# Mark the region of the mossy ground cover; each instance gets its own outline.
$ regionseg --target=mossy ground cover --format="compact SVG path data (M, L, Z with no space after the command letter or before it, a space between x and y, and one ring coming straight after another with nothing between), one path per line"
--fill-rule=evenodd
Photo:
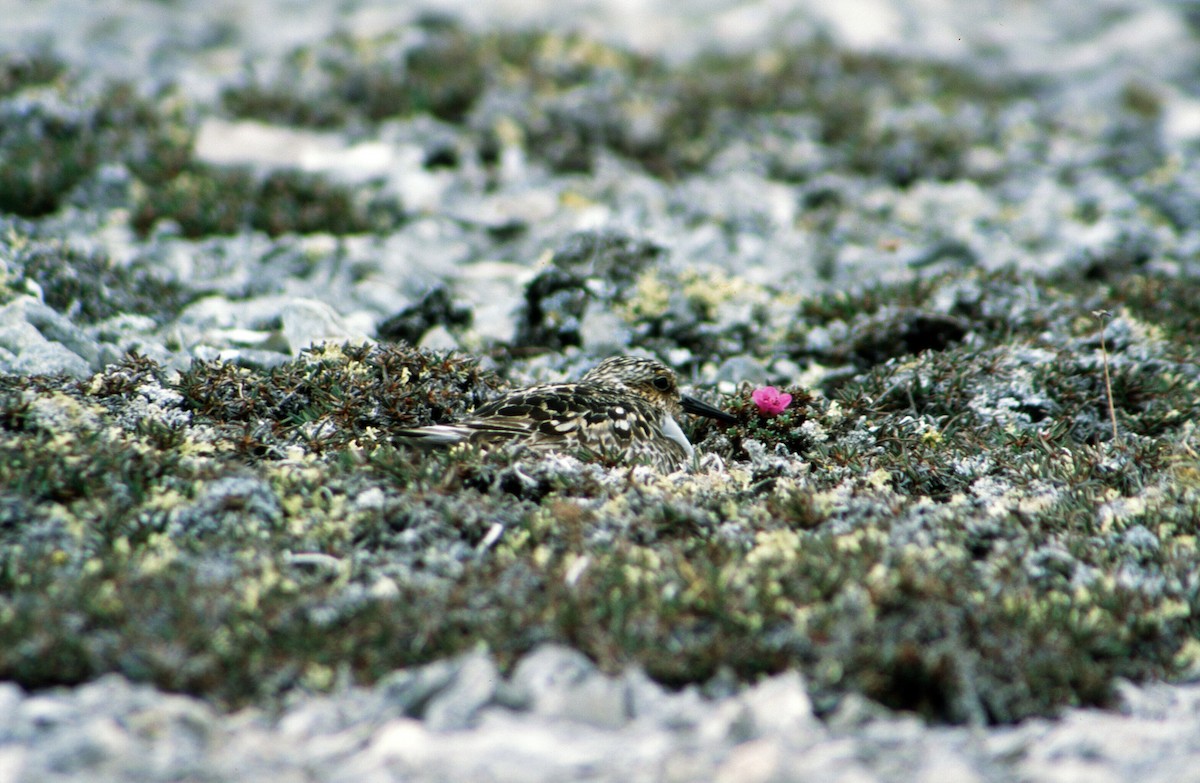
M0 395L0 675L32 687L81 681L111 670L234 705L381 675L483 645L507 663L543 640L570 643L612 670L636 662L667 684L701 683L725 671L745 680L794 666L806 673L821 710L851 690L937 720L1007 722L1073 705L1111 705L1114 677L1172 677L1195 671L1200 613L1196 574L1200 463L1192 445L1199 376L1192 347L1154 325L1155 309L1124 315L1107 330L1118 438L1111 437L1094 307L1121 304L1111 289L1098 285L998 334L979 321L969 341L885 360L825 395L801 388L787 413L766 419L743 390L717 401L739 417L736 425L699 424L691 436L726 464L668 477L638 467L585 465L568 458L528 462L511 455L412 451L390 439L394 427L452 419L492 395L500 381L462 358L399 347L324 347L270 372L204 362L171 379L150 361L132 359L86 381L8 377ZM835 310L810 301L797 311L798 328L816 325ZM1046 341L1046 324L1063 326L1062 342Z
M412 450L391 438L397 428L456 419L505 385L467 357L392 347L323 346L271 370L200 361L178 375L134 355L91 378L0 377L0 677L32 687L81 682L110 671L235 706L377 677L483 645L507 665L543 640L572 644L611 671L634 663L673 686L800 668L822 712L853 691L938 721L1007 723L1072 705L1112 705L1115 678L1191 677L1200 663L1196 530L1200 508L1195 281L1151 270L1154 242L1136 238L1053 278L973 269L971 247L948 245L917 268L915 282L809 295L703 270L670 272L661 247L618 237L567 247L528 289L517 346L491 345L501 372L522 373L529 352L579 350L584 311L604 307L619 319L635 348L680 355L684 375L745 355L789 362L815 379L779 417L763 416L745 386L727 395L698 390L737 416L738 424L687 423L704 461L689 475L661 476L641 467ZM845 194L818 174L871 180L897 199L916 181L960 178L981 148L1000 156L1051 147L1032 81L982 79L961 68L843 52L825 41L670 65L577 36L549 33L472 33L445 19L428 19L401 33L333 39L297 50L276 72L230 83L219 108L225 115L360 134L421 112L455 128L486 169L514 143L555 173L585 172L612 153L669 182L699 173L738 143L774 181L794 184L817 245L859 240ZM118 200L141 242L172 225L182 235L386 232L404 213L316 177L208 166L191 151L197 108L169 89L150 95L128 85L93 86L49 56L9 56L0 63L0 210L26 218L3 239L3 301L39 289L45 302L82 325L133 312L166 322L195 295L185 285L37 238L37 221L69 205L110 166L125 170L129 186ZM1146 222L1160 229L1186 222L1159 148L1136 143L1158 116L1155 102L1130 92L1111 143L1060 173L1065 180L1092 165L1130 171ZM1076 217L1093 224L1112 217L1099 202ZM621 261L598 274L596 258Z
M1038 94L1034 80L979 78L963 68L900 58L851 54L824 40L749 54L708 54L675 69L658 60L604 44L586 36L545 31L469 32L453 20L431 16L410 29L373 36L336 35L322 43L298 48L269 75L254 75L224 91L223 106L232 115L290 125L359 130L389 119L423 113L475 130L480 151L487 149L502 126L514 127L531 153L559 172L591 172L601 149L624 156L658 176L675 179L700 170L735 139L771 137L785 147L787 122L812 122L815 138L839 152L847 169L904 185L925 177L949 179L961 175L970 145L994 140L1003 131L995 122L995 109ZM767 164L781 180L803 179L806 172L793 170L786 157L767 147ZM913 112L923 112L912 132Z
M163 279L146 263L116 264L101 251L83 251L67 242L38 239L30 235L30 224L15 223L0 235L0 251L3 255L8 274L0 280L0 304L10 301L14 296L36 292L45 303L78 324L91 325L115 316L132 314L149 316L164 321L174 317L194 296L183 284Z
M172 222L181 235L194 238L256 229L274 237L286 233L361 233L393 227L403 220L400 207L371 196L369 187L358 192L315 175L286 171L261 174L237 167L213 167L196 160L193 153L195 110L168 88L149 96L130 83L94 84L50 56L0 55L0 211L34 219L52 214L69 203L76 189L99 177L103 166L122 168L133 180L127 198L134 228L145 235L166 219Z

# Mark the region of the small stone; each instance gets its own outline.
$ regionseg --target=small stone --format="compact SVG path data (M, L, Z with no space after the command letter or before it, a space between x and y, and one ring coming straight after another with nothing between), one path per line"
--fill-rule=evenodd
M493 261L482 261L462 266L457 283L457 289L461 297L471 307L474 318L471 334L500 342L510 342L517 329L517 308L514 304L522 299L524 286L532 276L530 270L522 265Z
M5 682L0 682L0 746L11 739L16 728L17 712L24 698L21 688L13 683Z
M0 323L7 319L8 315L3 313L11 308L22 317L24 321L36 328L47 340L60 344L89 363L95 370L99 352L99 346L84 330L76 326L71 320L44 303L31 297L21 297L4 307L0 314Z
M33 299L22 299L0 308L0 371L15 374L65 374L81 378L92 372L93 368L86 359L60 341L52 339L41 329L27 318L29 310L50 310ZM92 343L97 364L100 356L99 347ZM71 341L80 346L81 341ZM55 328L54 333L63 331Z
M349 327L341 316L331 307L323 302L309 299L294 299L284 306L281 313L283 335L293 356L317 343L350 341L355 343L372 342L370 337Z
M377 684L376 688L382 695L386 703L403 714L412 717L419 717L430 700L437 694L448 687L455 677L456 667L452 661L438 661L419 668L398 671L386 677Z
M735 356L725 361L718 367L713 380L717 382L728 382L736 385L741 383L761 381L766 376L766 371L762 363L755 359L747 356Z
M500 675L495 665L484 652L470 654L456 661L457 669L455 678L446 688L433 696L426 709L424 717L427 726L434 731L451 731L467 729L471 726L479 710L492 700Z
M555 645L543 645L522 659L513 675L513 686L528 694L532 710L538 714L555 718L564 718L599 727L618 728L630 720L629 698L624 681L603 676L584 655L572 649Z
M386 496L382 489L378 487L369 487L356 495L352 501L352 505L355 510L362 511L375 511L382 510L385 504Z
M841 731L847 731L857 727L861 727L875 721L891 719L895 715L884 706L860 694L852 692L841 697L837 707L826 719L826 723L829 728Z
M627 347L631 340L631 332L625 321L612 311L596 307L586 309L581 321L579 329L584 351L597 354L616 353Z
M716 783L770 783L781 779L784 761L784 752L779 739L767 740L763 739L743 743L734 748L725 762L716 772L714 779Z
M46 766L54 772L65 774L79 774L100 766L110 760L129 755L132 750L132 744L128 733L111 717L99 716L63 730L54 739L46 750Z
M431 328L427 331L418 344L421 349L438 352L458 350L460 346L457 340L445 327L439 325Z
M414 768L425 767L434 756L434 738L430 731L419 721L408 718L400 718L388 722L374 735L365 753L375 765L390 765L395 762Z
M292 359L288 355L272 351L248 349L223 349L205 345L195 346L192 352L193 358L203 361L225 362L244 367L263 369L270 369L285 363Z
M957 783L981 783L985 780L962 755L944 747L937 746L932 743L926 743L922 750L918 768L913 779L917 783L941 783L945 781L953 781Z
M316 736L328 734L343 730L346 725L346 719L336 699L332 697L318 696L309 699L301 700L279 719L276 729L291 742L305 742Z
M30 767L29 758L32 754L30 750L18 745L0 745L0 780L9 781L16 781L28 779L21 776Z
M401 595L399 587L395 581L389 577L385 576L381 576L372 583L368 589L368 593L372 598L382 601L389 601L397 599Z
M66 723L71 719L73 711L72 706L64 699L50 695L36 695L26 699L19 705L19 719L18 726L23 730L32 729L40 731L51 729Z
M798 671L792 670L777 675L760 682L742 695L740 699L747 709L757 736L778 735L793 736L798 733L816 731L817 725L803 679Z

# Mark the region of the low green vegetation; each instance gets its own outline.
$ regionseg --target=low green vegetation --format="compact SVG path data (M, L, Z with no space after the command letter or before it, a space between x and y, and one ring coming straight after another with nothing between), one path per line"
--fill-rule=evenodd
M610 670L637 663L666 684L700 683L727 670L743 681L794 666L804 671L821 711L853 691L936 720L1010 722L1070 705L1110 705L1115 678L1170 678L1194 673L1200 652L1195 572L1200 466L1192 444L1200 378L1193 347L1126 311L1106 330L1119 432L1110 432L1094 307L1121 307L1113 290L1097 285L999 329L960 313L971 337L935 350L886 358L824 394L794 387L791 408L770 419L759 413L746 388L717 401L739 419L734 426L697 422L691 437L727 465L668 479L644 468L588 466L568 460L517 462L513 455L411 451L388 435L396 427L453 419L493 395L500 381L462 358L397 347L328 346L268 372L204 362L175 377L136 357L86 381L8 377L0 387L0 676L31 687L78 682L111 670L235 706L347 680L369 682L395 668L432 661L482 644L507 663L544 640L573 644ZM859 318L887 327L869 301L901 301L919 311L927 296L881 289L862 295ZM855 307L806 301L797 310L797 330L849 316ZM1154 281L1138 277L1119 289L1136 292Z
M995 122L996 109L1036 95L1036 82L979 77L960 66L850 53L822 40L749 54L708 54L675 67L580 35L524 31L475 34L450 19L428 18L411 29L367 37L340 36L295 50L272 77L253 77L224 91L223 106L232 115L288 125L358 130L386 120L423 113L475 130L482 159L502 136L518 135L526 151L561 172L590 172L602 148L628 158L655 175L673 180L704 168L722 150L741 140L759 142L772 175L782 180L802 181L809 172L788 153L798 133L840 155L847 169L905 185L919 178L950 179L961 175L970 146L995 142L1003 131Z
M146 262L120 266L99 251L85 252L67 243L34 239L14 230L0 237L0 253L11 271L0 292L0 305L18 293L28 294L36 292L44 303L82 325L90 325L115 316L132 314L149 316L161 321L175 316L191 299L191 294L179 283L160 279Z
M87 379L0 375L0 678L32 688L79 683L112 671L231 707L274 704L296 689L320 691L484 647L505 665L546 640L575 646L610 672L635 664L672 686L800 669L822 714L853 692L940 722L1010 723L1077 705L1114 706L1116 679L1191 678L1200 670L1200 591L1197 580L1200 287L1186 276L1194 202L1186 168L1153 142L1161 108L1154 91L1129 84L1107 114L1062 134L1037 81L987 78L958 66L846 52L823 40L669 64L575 34L472 30L432 16L378 36L341 35L294 51L283 64L231 80L215 107L195 107L169 86L152 93L127 84L96 85L49 54L0 55L0 305L33 295L84 333L126 314L166 327L203 292L156 266L165 244L202 254L211 235L388 232L406 221L405 207L374 184L351 188L308 173L214 166L193 153L198 118L215 113L360 137L427 132L424 165L485 196L508 148L535 160L537 176L589 172L608 155L697 190L672 192L662 211L707 242L771 241L774 218L703 203L705 178L736 167L777 185L818 276L840 279L839 250L885 255L912 283L850 285L818 295L707 268L679 269L666 246L615 232L581 232L562 241L523 289L512 346L482 339L496 373L469 357L393 345L322 345L270 370L202 360L177 373L135 354ZM735 415L737 423L685 422L702 458L688 475L503 452L417 451L394 438L397 429L458 419L524 373L583 361L587 318L600 312L633 348L675 359L684 378L761 374L793 399L778 416L763 412L748 385L694 391ZM418 341L432 325L468 327L472 311L446 290L401 313L394 332ZM1061 261L1056 278L999 270L983 254L994 239L1012 259L1087 235L1096 241ZM517 220L461 235L471 260L508 260L531 227ZM134 229L126 264L56 237L102 226ZM945 198L977 200L954 225L929 227ZM1022 210L1032 179L1046 185L1047 224ZM1073 151L1024 181L1008 169L1049 158L1046 149ZM566 202L607 198L571 178L558 194ZM1115 177L1068 194L1065 185L1093 170ZM1112 220L1111 242L1081 231Z
M144 236L165 221L171 221L181 235L192 238L257 230L272 236L288 233L362 233L396 227L403 219L402 208L390 200L372 196L370 187L357 191L315 175L289 171L260 174L239 168L210 166L193 158L193 111L169 90L155 96L142 95L130 84L110 84L96 88L52 58L32 59L22 55L0 56L0 211L34 219L57 212L69 202L77 190L119 171L115 181L128 183L119 202L131 209L133 227Z

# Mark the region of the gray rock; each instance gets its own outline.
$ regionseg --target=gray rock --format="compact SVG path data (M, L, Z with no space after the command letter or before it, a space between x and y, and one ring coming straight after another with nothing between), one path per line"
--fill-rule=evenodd
M584 314L579 329L583 347L586 351L598 355L614 354L626 348L631 342L631 331L627 323L618 315L610 310L591 306Z
M819 725L814 716L803 678L797 671L788 671L762 681L741 695L739 700L744 704L753 727L754 736L779 735L794 736L801 733L817 731Z
M492 261L480 261L462 267L458 273L456 289L462 299L470 305L474 314L473 328L469 331L481 338L507 342L511 341L517 330L518 309L523 297L524 286L532 276L532 272L526 266Z
M164 367L175 370L185 370L191 363L191 358L185 359L159 342L140 339L133 337L129 340L122 340L120 346L110 345L106 342L100 343L100 359L98 363L102 367L106 367L111 364L117 364L129 354L133 352L147 359L154 361Z
M361 708L359 694L348 693L341 698L319 695L296 699L286 712L278 721L275 728L292 742L305 743L321 737L341 733L367 717L368 710L351 710L351 706Z
M23 691L16 684L5 682L0 682L0 745L13 740L16 727L17 709L25 697Z
M380 681L376 687L387 704L401 714L412 717L418 717L423 714L426 706L434 696L447 688L453 682L457 669L453 661L440 661L417 668L398 671Z
M100 350L98 345L67 319L33 297L21 297L0 308L0 371L18 374L65 374L81 378L99 367Z
M1184 721L1178 711L1169 719L1144 718L1097 711L1076 711L1050 727L1042 721L1033 722L1024 756L1017 766L1023 779L1053 781L1085 780L1116 783L1133 779L1162 782L1197 779L1194 773L1200 760L1200 752L1195 743L1195 717ZM1155 759L1153 767L1145 766L1150 759Z
M294 357L273 351L248 349L229 349L203 345L195 347L192 351L192 355L196 360L226 362L248 367L263 369L269 369L290 361Z
M105 716L84 718L81 723L64 729L50 742L42 746L43 762L48 771L62 775L86 775L91 771L114 762L120 758L132 755L133 746L130 736L115 719Z
M220 735L219 724L214 712L208 705L191 698L170 696L154 699L150 704L123 718L122 722L132 732L151 767L160 770L164 779L181 779L193 776L205 769L213 750L212 738Z
M673 694L655 686L636 670L616 679L601 676L582 655L547 645L528 655L513 674L513 685L535 694L524 712L488 706L498 674L482 652L400 673L369 690L352 688L324 696L298 696L283 717L274 722L253 711L223 716L202 702L110 676L81 687L28 696L13 686L0 685L0 779L22 782L50 780L108 781L253 778L290 781L492 780L525 782L586 779L605 781L928 781L1024 780L1053 783L1081 780L1175 782L1200 760L1194 737L1200 722L1200 686L1121 685L1124 711L1072 710L1056 721L1038 720L1000 729L930 727L911 716L865 710L828 728L814 719L800 676L786 672L736 694L707 700L692 689ZM628 691L638 717L615 725L576 719L556 710L577 700L597 679ZM416 713L425 701L425 719L396 716L398 705Z
M983 783L988 779L981 773L973 759L967 757L956 749L924 742L923 752L920 759L915 763L914 783L942 783L947 780L955 783Z
M32 765L31 757L32 753L28 748L18 745L7 745L0 743L0 780L11 781L20 781L32 778L24 774Z
M784 382L789 384L798 381L803 372L799 365L790 359L784 358L777 358L770 362L770 371L773 376L784 379Z
M0 370L7 373L27 375L53 375L62 374L83 378L92 370L84 359L60 344L48 341L30 324L0 326Z
M577 721L595 726L616 728L626 724L631 719L631 705L627 686L624 681L603 676L583 654L570 648L554 645L543 645L522 659L513 674L512 686L527 695L531 710L538 715Z
M60 343L94 366L99 354L97 343L84 330L77 326L68 318L62 315L47 305L35 299L23 297L7 306L20 309L23 313L26 321L34 326L49 340Z
M373 318L360 313L345 318L325 302L309 298L269 295L241 301L232 301L222 296L209 296L195 302L185 309L178 319L178 329L185 345L192 346L197 358L245 359L263 366L271 366L271 354L286 351L293 356L314 344L325 342L372 342L365 330L373 326Z
M138 337L148 337L158 331L158 325L153 317L145 316L122 315L107 318L100 322L92 324L88 328L88 335L97 342L120 346L127 342Z
M717 770L714 779L715 783L769 783L782 779L785 751L780 741L775 739L742 743L734 748Z
M892 712L882 705L869 699L859 693L849 693L841 698L836 709L826 719L826 723L830 728L840 732L848 732L875 721L885 720L892 718Z
M78 709L69 699L59 695L44 694L28 697L18 705L9 736L12 741L28 744L32 744L51 735L61 727L67 725L78 718Z
M308 299L296 299L287 303L282 309L281 314L283 335L293 355L297 355L303 350L315 344L325 342L374 342L368 335L349 326L341 316L329 306L320 301Z
M712 381L718 383L731 383L737 385L746 381L761 386L767 376L767 371L762 362L749 356L737 356L727 360L718 367Z
M424 720L431 731L451 731L467 729L473 724L481 708L492 701L500 676L492 659L483 652L474 652L457 660L455 676L448 686L434 695L425 710Z
M419 343L419 347L426 350L442 352L456 350L460 347L456 338L444 327L439 325L432 328L423 336Z

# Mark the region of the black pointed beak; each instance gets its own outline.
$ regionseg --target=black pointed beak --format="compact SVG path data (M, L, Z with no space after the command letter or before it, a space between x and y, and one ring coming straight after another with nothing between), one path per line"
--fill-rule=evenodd
M723 423L730 424L737 422L736 417L715 407L687 395L681 395L681 405L683 410L689 414L703 416L711 418Z

